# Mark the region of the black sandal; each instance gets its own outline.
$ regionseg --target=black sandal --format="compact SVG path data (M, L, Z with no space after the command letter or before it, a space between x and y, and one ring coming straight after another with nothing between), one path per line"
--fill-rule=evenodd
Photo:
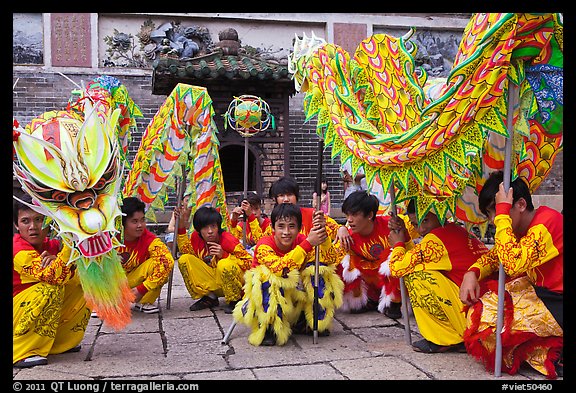
M456 345L443 346L436 344L425 339L412 343L413 350L417 352L426 353L430 354L433 353L439 353L454 352L465 353L466 349L464 343L454 344Z
M190 306L189 310L192 311L198 311L203 309L210 308L218 306L219 302L218 299L212 299L211 297L207 296L203 296L202 298Z

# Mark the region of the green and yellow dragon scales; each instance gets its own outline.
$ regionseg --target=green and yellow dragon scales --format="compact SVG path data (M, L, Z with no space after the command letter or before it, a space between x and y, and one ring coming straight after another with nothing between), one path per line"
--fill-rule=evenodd
M449 213L470 224L486 222L477 207L477 193L490 171L503 168L505 140L510 136L506 126L508 110L508 88L511 83L519 86L520 99L514 114L513 177L522 176L529 182L531 190L535 190L547 175L562 144L563 28L559 14L474 14L465 29L453 67L445 81L428 81L426 73L415 65L414 54L417 49L406 37L397 38L382 34L373 35L360 43L353 58L338 46L313 37L296 40L290 63L297 89L306 92L303 105L307 120L317 117L317 132L331 148L332 159L339 156L342 163L350 160L354 173L363 168L370 187L384 205L388 203L385 198L392 184L395 188L396 203L416 196L418 219L432 210L444 221Z

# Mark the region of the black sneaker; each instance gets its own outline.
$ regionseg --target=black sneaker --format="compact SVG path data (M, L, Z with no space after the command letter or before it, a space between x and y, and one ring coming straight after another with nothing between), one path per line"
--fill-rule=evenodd
M192 311L198 311L203 309L210 308L218 306L219 302L218 299L214 299L208 296L203 296L202 298L190 306L189 310Z
M393 302L388 307L384 308L383 313L383 314L392 319L398 319L402 318L401 305L401 303L397 303Z
M307 334L307 324L306 322L304 313L302 312L299 317L297 321L292 327L292 334Z
M236 306L238 302L239 301L231 301L233 302L226 303L223 308L225 313L228 314L232 314L234 309Z
M271 327L268 327L265 334L263 341L261 343L262 346L274 346L276 343L276 337Z
M308 326L305 317L304 313L301 313L299 318L297 322L292 326L292 334L299 335L304 335L313 336L314 330ZM318 337L325 337L330 335L330 330L327 329L323 331L318 331Z
M82 347L81 344L78 345L62 353L73 353L80 352Z

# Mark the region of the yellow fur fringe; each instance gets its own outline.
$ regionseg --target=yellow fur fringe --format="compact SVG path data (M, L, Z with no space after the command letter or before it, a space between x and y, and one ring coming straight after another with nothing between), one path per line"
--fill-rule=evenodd
M314 266L310 266L301 272L294 270L289 273L287 278L278 277L265 266L261 265L245 272L244 297L234 309L233 316L236 322L243 323L250 327L251 333L248 338L250 344L257 346L262 342L267 328L271 326L276 336L276 345L283 345L287 342L292 332L291 327L297 320L301 312L304 311L308 326L313 328L314 284ZM319 332L330 329L335 310L342 305L344 284L335 271L335 266L327 266L321 265L319 271L325 283L324 296L319 299L319 305L327 311L324 319L318 321L318 328ZM262 286L264 282L269 282L269 307L265 313L262 306ZM282 309L282 318L277 315L278 308ZM284 296L280 291L284 290Z
M343 304L343 296L344 284L340 277L336 274L336 269L335 265L319 265L319 274L324 280L324 296L318 300L320 307L326 310L326 315L322 320L318 320L318 331L321 332L330 328L332 323L335 311ZM304 304L304 310L307 324L311 329L313 326L314 289L315 265L311 265L304 269L301 274L306 297Z
M252 331L248 339L251 344L257 346L261 344L268 326L272 326L277 338L277 345L284 345L287 341L291 334L291 323L295 313L292 296L295 291L299 281L299 271L291 271L286 278L279 277L272 273L266 266L261 265L250 270L245 273L244 296L233 312L234 319L238 322L243 323L250 327ZM270 283L268 290L270 295L268 309L265 313L262 306L262 285L265 281ZM278 308L282 309L282 319L278 315ZM241 312L245 307L246 313ZM284 295L280 292L282 288Z

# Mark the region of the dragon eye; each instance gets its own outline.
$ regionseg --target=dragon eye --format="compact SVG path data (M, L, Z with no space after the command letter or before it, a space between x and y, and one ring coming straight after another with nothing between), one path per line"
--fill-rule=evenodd
M100 190L107 184L107 180L103 177L98 180L98 182L92 187L96 190Z
M29 182L28 186L34 195L39 199L45 202L49 203L54 202L61 203L65 202L68 196L68 193L64 191L52 189L40 183L35 183Z
M101 177L96 183L93 187L94 190L99 191L103 189L106 185L110 183L116 178L117 166L115 160L112 160L109 166L105 172L103 173Z
M56 190L52 193L52 197L51 199L57 202L62 202L66 200L68 194L65 192L57 190Z

